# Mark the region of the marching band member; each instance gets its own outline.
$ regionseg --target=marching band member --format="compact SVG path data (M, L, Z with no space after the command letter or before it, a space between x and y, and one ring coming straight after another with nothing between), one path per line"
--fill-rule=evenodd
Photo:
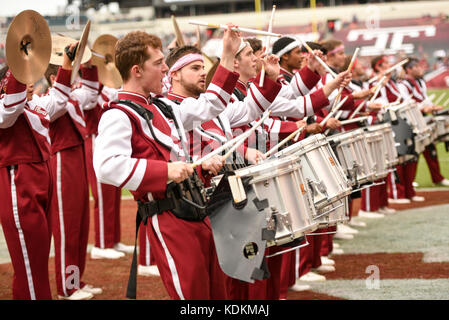
M120 213L121 189L114 186L99 183L96 178L92 162L93 152L99 119L100 118L101 106L109 101L115 100L117 93L116 89L105 86L101 84L98 96L98 100L96 104L92 104L84 109L84 117L86 124L87 137L85 140L85 154L88 179L94 201L95 244L90 253L92 259L117 259L124 256L127 253L133 253L133 246L127 246L120 242Z
M211 231L207 217L201 221L189 221L181 217L175 216L174 198L166 198L167 181L180 183L193 174L192 166L182 161L188 154L179 147L178 143L185 144L184 131L193 129L194 123L207 121L215 117L224 110L239 75L232 72L234 56L241 42L239 34L228 27L224 34L223 59L207 91L196 99L192 98L185 99L180 105L164 100L167 107L163 111L159 101L159 106L153 104L150 94L162 94L162 78L168 70L161 49L161 41L158 37L139 31L129 33L119 40L116 45L115 62L124 82L123 89L118 94L119 102L108 103L100 120L94 155L94 167L99 181L130 189L140 207L149 209L152 204L157 204L157 210L148 212L147 227L150 243L163 283L171 299L223 299L227 297L224 277L218 263ZM177 161L168 162L172 158Z
M84 140L86 136L86 126L83 109L96 103L99 85L96 67L88 64L81 67L82 79L80 88L70 91L70 72L61 73L61 67L55 76L56 66L50 64L46 72L46 76L50 81L50 85L54 85L54 89L59 91L64 95L66 100L65 105L56 116L51 117L50 127L51 149L51 163L52 173L55 177L55 187L57 199L52 218L52 226L55 243L55 266L58 295L60 299L78 300L89 299L95 294L101 294L103 289L94 287L81 281L85 269L89 227L89 194L84 145ZM45 102L49 95L39 98ZM72 283L74 277L78 278Z
M410 58L408 62L403 66L406 73L406 77L400 84L400 88L403 94L408 97L413 98L417 103L421 103L421 111L424 113L430 113L442 110L442 106L435 106L427 96L427 88L424 79L423 80L424 71L418 60L415 58ZM438 185L449 186L449 180L444 178L441 173L438 161L437 151L434 143L429 144L423 153L429 169L433 183ZM412 197L412 201L424 201L423 197L416 196ZM412 167L413 172L412 175L414 180L416 174L417 162Z
M387 178L376 182L383 182L385 183L375 186L368 187L362 190L362 198L361 207L359 211L359 216L367 218L381 218L386 214L392 214L397 211L388 207L388 195L387 188L388 180L395 179L394 175L390 173ZM382 105L386 105L395 101L401 98L399 91L395 83L391 78L391 73L387 75L388 79L385 85L380 89L380 93L374 102ZM378 56L371 60L371 66L374 72L380 75L379 79L381 78L385 71L391 67L385 56ZM377 118L377 111L369 113L369 124L372 124ZM373 81L372 86L375 86L377 83Z
M44 105L38 105L32 102L33 88L17 81L5 67L1 81L1 90L4 94L0 101L0 144L1 148L0 159L0 200L3 206L0 212L1 224L11 258L14 274L12 289L13 300L38 299L52 300L48 272L48 261L50 249L51 231L51 207L55 201L53 185L54 177L50 168L50 137L48 132L50 106ZM61 93L53 92L56 99L61 99ZM63 67L69 68L66 63ZM67 69L60 72L69 72Z

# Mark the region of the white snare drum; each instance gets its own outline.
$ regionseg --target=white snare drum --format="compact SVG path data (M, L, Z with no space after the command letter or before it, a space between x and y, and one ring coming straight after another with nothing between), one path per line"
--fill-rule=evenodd
M449 141L449 116L445 115L447 116L436 116L435 115L434 120L436 124L436 129L439 141Z
M372 156L375 160L376 170L375 180L384 178L388 175L389 169L399 162L398 161L397 151L395 145L393 134L390 123L385 123L366 127L365 132Z
M349 221L349 212L348 197L339 200L324 208L317 211L318 217L316 220L319 224L319 228L326 228L331 226L335 226L339 223L344 223Z
M337 159L325 136L321 134L316 134L309 137L290 146L275 154L275 157L280 158L292 154L298 156L302 167L302 171L313 196L313 201L316 209L320 209L348 195L352 192L351 184L348 180L344 171Z
M407 120L408 123L412 126L415 137L414 141L415 143L415 152L419 154L425 150L425 147L431 143L431 138L430 129L425 120L418 106L415 101L413 101L400 106L399 107L396 112L400 116Z
M345 171L349 180L351 181L353 185L359 185L374 180L376 172L375 171L375 165L370 152L369 151L367 141L366 141L363 128L337 134L327 137L328 140L338 158L341 165Z
M312 221L316 216L316 212L312 200L310 192L301 171L301 166L296 156L291 156L280 159L269 159L262 163L235 170L235 175L242 178L247 177L252 177L250 184L254 190L256 195L259 200L267 199L270 213L267 230L275 230L275 241L267 241L267 246L284 244L292 241L297 238L304 236L304 234L314 231L317 227L319 223Z

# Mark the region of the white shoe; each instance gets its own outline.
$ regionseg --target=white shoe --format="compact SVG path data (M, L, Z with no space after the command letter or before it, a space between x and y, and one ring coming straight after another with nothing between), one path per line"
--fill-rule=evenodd
M310 285L304 285L296 284L296 282L293 286L289 287L289 290L296 292L300 292L312 289Z
M355 237L351 234L349 234L336 231L338 232L334 234L334 238L336 239L345 240L351 240Z
M117 251L119 251L125 253L133 253L134 251L134 246L126 245L120 242L119 242L114 245L114 249Z
M93 247L91 251L91 258L94 259L118 259L125 256L125 253L117 251L117 250L110 248L103 249L95 247Z
M93 294L82 290L83 289L79 289L77 290L69 296L59 296L58 294L58 299L63 300L88 300L93 298L94 296Z
M325 256L320 257L322 265L326 265L333 266L335 265L335 261Z
M390 203L397 204L407 204L411 203L410 199L402 198L398 198L400 199L388 199L389 204Z
M414 181L413 183L412 181L412 186L416 188L419 187L419 183Z
M351 226L360 227L365 227L368 225L365 222L353 220L355 219L353 218L347 223Z
M337 227L337 232L339 232L349 234L358 234L359 232L359 231L345 224L339 224Z
M444 179L438 183L437 184L437 185L448 186L449 186L449 181L448 179Z
M330 265L322 265L317 268L311 269L315 272L321 274L325 273L334 272L336 270L334 266Z
M411 201L417 202L421 202L425 201L425 198L421 196L415 196L411 198Z
M334 248L331 253L333 255L339 255L344 254L344 250L340 248Z
M359 210L358 215L359 217L366 218L371 218L376 219L385 217L383 216L385 215L377 212L370 212L362 210Z
M391 208L385 207L383 207L378 209L378 212L385 215L390 215L396 213L396 210Z
M326 277L322 275L320 275L311 271L302 276L297 280L302 281L310 282L319 281L325 281L326 279Z
M336 248L340 248L340 245L337 243L333 243L333 248L335 249Z
M94 295L100 294L104 293L103 292L102 288L96 288L91 285L87 284L80 290L90 293Z
M158 269L156 265L152 265L148 266L138 265L138 271L137 269L138 275L145 276L160 276L159 270Z

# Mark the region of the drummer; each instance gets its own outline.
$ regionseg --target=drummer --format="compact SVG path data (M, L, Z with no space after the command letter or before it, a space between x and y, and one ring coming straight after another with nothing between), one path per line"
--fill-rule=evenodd
M425 114L430 114L434 112L442 110L443 107L434 105L427 95L427 88L423 78L424 72L423 67L419 64L419 60L415 58L409 58L409 61L403 66L406 73L405 79L399 84L402 94L409 98L413 98L416 102L421 104L421 111ZM449 186L449 180L442 176L438 160L437 150L434 143L430 143L425 149L423 154L430 171L433 183L437 185ZM413 168L413 180L416 174L417 162Z
M362 190L362 198L361 207L359 211L359 216L367 218L380 218L388 214L392 214L397 211L388 207L388 202L387 181L395 178L393 174L390 173L386 179L376 182L384 182L384 183L376 186L368 187ZM395 101L402 98L395 83L391 78L391 73L386 75L385 75L388 79L384 86L380 89L380 93L374 102L381 106ZM371 64L372 70L375 72L379 79L383 76L385 71L391 66L385 56L379 56L372 59ZM371 112L366 114L370 116L368 122L371 124L377 120L377 115L380 110L379 109L373 110L371 107ZM378 82L373 82L370 87L375 87Z

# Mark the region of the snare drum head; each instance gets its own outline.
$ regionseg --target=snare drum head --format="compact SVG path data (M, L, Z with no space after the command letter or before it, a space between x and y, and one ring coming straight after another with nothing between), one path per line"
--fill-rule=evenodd
M276 153L275 156L277 158L284 157L288 155L294 154L298 152L305 152L310 149L323 143L326 143L326 138L324 135L320 134L316 134L308 137L300 141L299 141L292 145Z

